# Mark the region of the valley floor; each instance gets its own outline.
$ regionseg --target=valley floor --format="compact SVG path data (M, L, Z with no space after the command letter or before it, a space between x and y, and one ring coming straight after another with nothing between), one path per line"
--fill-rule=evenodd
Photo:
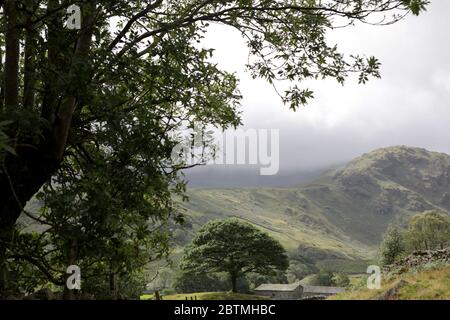
M200 293L185 294L181 294L167 295L162 297L162 300L267 300L269 298L255 295L238 293L226 292L202 292ZM152 299L153 297L151 294L146 296L141 296L141 300Z

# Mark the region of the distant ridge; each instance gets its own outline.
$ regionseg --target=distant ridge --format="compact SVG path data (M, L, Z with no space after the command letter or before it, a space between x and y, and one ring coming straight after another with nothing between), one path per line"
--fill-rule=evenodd
M310 250L312 256L327 259L335 259L341 257L367 257L372 255L388 225L394 221L404 225L412 215L432 208L450 211L450 156L444 153L432 152L425 149L405 146L394 146L375 150L356 158L340 168L326 172L312 181L301 186L286 188L238 188L194 189L188 191L191 201L184 205L189 217L188 221L192 231L209 220L231 216L239 217L254 223L281 240L288 249L295 250L300 247L303 251Z

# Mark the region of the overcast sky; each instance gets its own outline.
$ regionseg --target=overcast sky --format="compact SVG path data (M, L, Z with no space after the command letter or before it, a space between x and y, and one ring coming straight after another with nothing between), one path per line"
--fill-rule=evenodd
M417 17L411 16L395 25L382 27L362 25L333 31L330 35L330 40L337 43L343 53L357 53L376 56L382 63L382 80L374 79L365 85L358 85L356 81L348 81L344 87L333 81L317 81L307 86L315 92L315 99L306 107L295 112L284 106L271 86L262 80L253 80L244 69L247 58L247 47L238 33L225 27L214 26L208 34L206 45L216 49L215 59L223 69L237 73L240 79L240 90L244 97L242 104L244 128L280 128L280 169L304 169L322 167L346 161L377 148L395 145L410 145L450 153L450 34L450 0L434 0L427 13Z

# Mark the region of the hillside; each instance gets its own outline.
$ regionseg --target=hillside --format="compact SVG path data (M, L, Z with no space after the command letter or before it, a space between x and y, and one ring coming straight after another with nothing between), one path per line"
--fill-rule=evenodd
M197 229L210 220L235 217L251 222L268 232L282 243L301 263L351 272L364 272L367 265L366 260L373 258L383 234L390 223L396 221L403 224L414 214L435 208L450 211L450 155L432 152L423 149L400 146L379 149L357 158L340 168L323 173L320 177L306 184L287 188L194 188L188 189L189 202L182 203L182 210L187 216L185 228L175 227L175 241L178 245L175 251L175 258ZM37 226L23 215L20 221L36 231ZM35 200L28 203L28 211L36 211L40 204Z
M406 274L396 278L391 279L384 283L380 290L374 290L364 289L346 293L330 298L333 300L437 300L450 300L450 267L433 270L426 270L418 272Z
M404 223L414 214L434 208L450 210L450 156L417 148L400 146L379 149L355 159L343 167L323 174L317 179L305 185L288 188L233 188L211 189L192 189L188 191L190 202L184 204L188 219L188 232L180 233L180 241L184 243L195 229L212 219L234 216L251 222L267 231L282 242L291 251L299 249L303 256L325 263L329 260L350 259L366 259L372 256L388 225L393 221Z
M382 280L382 287L378 290L370 290L364 287L346 292L330 298L334 300L433 300L437 299L450 300L450 248L442 250L415 252L392 265L384 268Z

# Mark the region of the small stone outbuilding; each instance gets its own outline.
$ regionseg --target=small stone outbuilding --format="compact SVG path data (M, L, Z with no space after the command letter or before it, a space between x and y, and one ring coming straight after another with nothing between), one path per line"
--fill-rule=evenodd
M302 298L303 288L299 281L292 284L263 284L254 289L255 294L262 296L267 296L274 300L296 300Z
M340 293L345 291L345 288L336 287L314 286L309 286L303 285L299 282L289 284L263 284L254 289L254 293L261 296L265 296L269 297L274 300L295 300L312 297L326 297Z
M306 298L314 296L323 296L327 297L333 295L344 292L345 290L344 288L338 287L315 286L314 286L303 286L303 291L302 298Z

